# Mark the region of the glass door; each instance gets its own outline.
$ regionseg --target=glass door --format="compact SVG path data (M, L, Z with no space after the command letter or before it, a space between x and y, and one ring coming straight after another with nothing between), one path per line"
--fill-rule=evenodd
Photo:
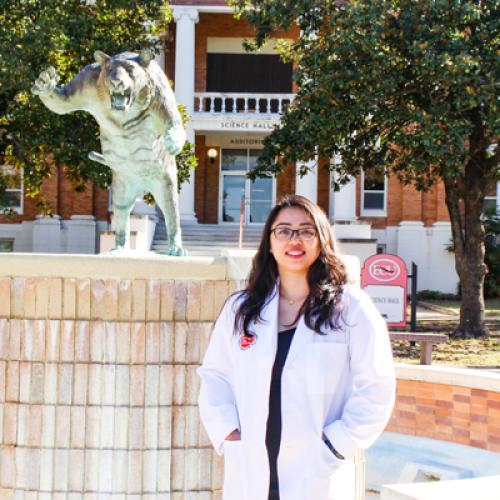
M265 223L267 216L271 209L273 204L273 196L272 198L273 190L273 178L259 178L254 181L250 181L250 192L249 215L248 213L250 223Z
M252 181L246 177L246 173L255 165L260 151L243 149L223 149L221 156L221 173L219 217L220 222L227 223L239 223L241 209L243 209L244 224L254 223L263 224L274 203L274 177L260 178Z
M223 195L222 206L222 222L235 222L239 223L240 219L240 212L242 200L245 201L245 189L246 179L244 175L226 174L223 177L222 191Z
M264 178L258 178L254 181L248 180L248 194L247 199L249 199L248 214L248 223L265 223L267 216L273 205L273 190L274 184L272 176ZM249 170L253 169L256 166L260 150L249 150Z

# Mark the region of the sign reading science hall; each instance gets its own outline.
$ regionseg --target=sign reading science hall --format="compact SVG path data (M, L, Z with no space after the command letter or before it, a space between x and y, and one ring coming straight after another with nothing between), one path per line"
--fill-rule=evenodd
M370 257L365 261L362 272L361 281L361 286L371 298L378 310L386 320L388 326L405 326L406 322L407 272L405 264L403 260L396 256L388 254L378 254Z
M226 132L263 133L272 131L275 126L280 122L276 119L266 119L246 118L236 119L224 117L211 116L207 117L199 117L195 115L192 120L193 129L198 130Z

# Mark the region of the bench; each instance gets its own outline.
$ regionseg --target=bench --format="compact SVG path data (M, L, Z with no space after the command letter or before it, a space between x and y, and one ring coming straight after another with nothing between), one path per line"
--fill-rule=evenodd
M448 343L448 335L435 333L425 333L394 331L390 331L389 336L391 341L398 341L403 340L419 342L421 347L420 354L420 364L426 365L430 365L432 361L432 345L439 343Z

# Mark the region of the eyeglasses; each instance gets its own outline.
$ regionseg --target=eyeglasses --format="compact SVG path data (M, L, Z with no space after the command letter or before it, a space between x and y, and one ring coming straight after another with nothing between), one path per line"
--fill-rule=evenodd
M292 229L288 227L281 227L281 226L273 229L269 232L274 233L275 238L279 241L285 241L292 240L295 234L297 235L299 239L306 241L310 241L314 239L317 233L315 227L307 227L296 229Z

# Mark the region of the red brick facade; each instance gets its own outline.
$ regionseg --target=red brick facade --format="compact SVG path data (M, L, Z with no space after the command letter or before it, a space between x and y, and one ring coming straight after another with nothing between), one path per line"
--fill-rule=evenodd
M404 380L398 380L396 404L390 421L386 430L406 434L453 442L485 449L496 452L500 452L500 393L498 392L459 386L420 381Z
M440 182L429 191L424 193L417 191L414 186L407 186L400 183L396 177L389 177L387 185L387 215L384 217L375 217L361 216L361 176L358 176L357 181L358 186L357 195L357 214L360 219L369 221L373 229L383 229L388 226L397 226L403 221L422 221L426 227L430 227L433 223L443 221L450 221L445 202L444 185Z
M77 193L67 176L66 176L62 167L52 167L51 174L43 183L40 196L32 198L24 197L24 202L23 213L10 217L0 216L0 224L11 223L17 223L34 220L38 213L37 208L37 203L43 200L47 203L47 207L51 210L53 215L59 215L63 219L69 219L74 215L92 215L98 220L105 221L109 221L108 206L108 190L93 187L92 183L87 183L85 191Z
M220 148L205 144L205 136L200 135L196 137L196 155L198 159L198 166L195 172L195 213L199 223L215 224L218 222L219 172ZM217 150L217 156L213 161L207 157L207 150L212 147Z

